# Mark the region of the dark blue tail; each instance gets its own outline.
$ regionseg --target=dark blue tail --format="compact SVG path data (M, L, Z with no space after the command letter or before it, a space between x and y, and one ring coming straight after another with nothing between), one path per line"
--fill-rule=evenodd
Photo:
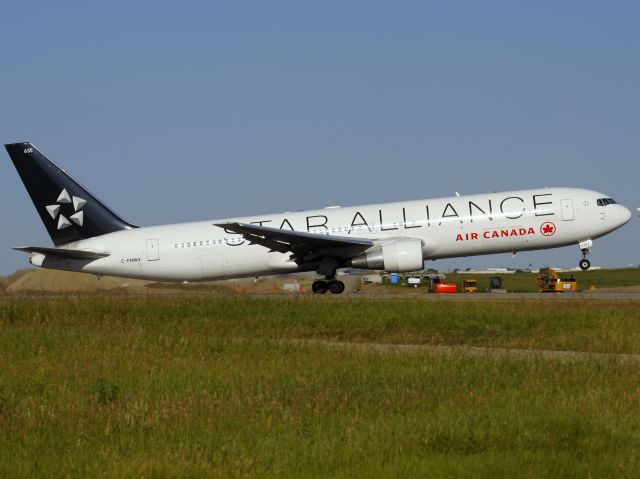
M4 145L18 172L50 236L56 246L117 231L136 227L121 218L43 154L29 142Z

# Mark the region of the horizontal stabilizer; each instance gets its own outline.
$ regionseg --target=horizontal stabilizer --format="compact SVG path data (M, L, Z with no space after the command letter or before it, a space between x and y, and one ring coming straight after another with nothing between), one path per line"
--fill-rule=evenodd
M70 259L89 260L89 259L93 260L103 258L109 256L109 253L101 253L89 251L77 250L58 248L38 247L27 246L23 247L15 247L11 249L29 253L37 253L49 256L55 256Z

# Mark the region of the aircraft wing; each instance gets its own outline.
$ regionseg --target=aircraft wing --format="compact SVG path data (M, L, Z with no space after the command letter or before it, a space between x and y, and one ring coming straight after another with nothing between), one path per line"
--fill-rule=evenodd
M26 247L15 247L11 249L29 253L37 253L49 256L55 256L70 259L77 259L82 260L103 258L109 256L109 253L101 253L89 251L78 250L58 248L40 247L24 246Z
M251 244L258 244L267 248L271 251L285 253L289 252L293 254L295 259L304 262L324 256L328 256L338 259L350 258L360 254L375 244L370 240L365 238L348 238L337 236L287 230L243 223L222 223L215 225L229 232L243 235L244 239Z

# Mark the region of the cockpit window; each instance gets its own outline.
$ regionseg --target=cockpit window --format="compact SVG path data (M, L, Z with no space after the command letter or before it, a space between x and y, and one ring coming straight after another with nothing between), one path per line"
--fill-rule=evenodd
M617 204L617 202L612 198L599 198L601 199L597 199L597 205L600 206L605 206L611 204Z

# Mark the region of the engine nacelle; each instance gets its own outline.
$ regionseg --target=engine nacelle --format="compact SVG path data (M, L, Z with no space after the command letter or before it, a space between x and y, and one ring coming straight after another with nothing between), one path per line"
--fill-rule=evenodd
M423 269L423 244L422 240L414 238L409 238L405 239L401 239L375 246L369 250L362 254L352 258L351 263L353 268L380 270L391 272L406 272L417 271Z

